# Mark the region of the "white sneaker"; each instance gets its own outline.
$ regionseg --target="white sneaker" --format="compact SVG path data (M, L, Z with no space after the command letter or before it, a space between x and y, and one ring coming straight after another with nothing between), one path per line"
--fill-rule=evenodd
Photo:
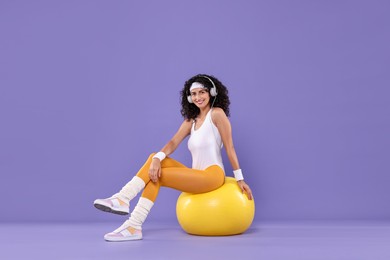
M115 242L122 241L141 240L142 238L142 231L134 228L129 225L128 221L127 219L119 228L112 232L105 234L104 238L106 241Z
M129 214L129 205L121 205L121 204L118 198L110 197L112 198L102 199L96 199L94 202L94 206L98 209L103 211L121 215L125 215Z

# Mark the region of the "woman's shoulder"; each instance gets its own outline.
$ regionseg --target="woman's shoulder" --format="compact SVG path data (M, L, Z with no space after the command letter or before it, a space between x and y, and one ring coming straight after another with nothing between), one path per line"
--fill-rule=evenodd
M226 115L226 114L222 108L216 107L212 109L211 118L212 116L212 121L216 123L220 122L222 120L228 120L228 119Z
M189 119L184 119L181 125L183 127L191 127L193 122L193 120Z
M214 107L212 110L212 114L211 114L213 118L226 117L227 117L226 114L223 109L218 107Z
M191 119L184 119L182 123L181 127L187 129L191 129L193 122L193 120Z

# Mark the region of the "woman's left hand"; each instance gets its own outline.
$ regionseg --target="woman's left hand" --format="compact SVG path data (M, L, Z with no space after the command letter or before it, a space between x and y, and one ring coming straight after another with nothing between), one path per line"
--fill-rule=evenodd
M253 198L252 192L248 184L245 183L244 180L239 180L241 181L237 181L237 183L244 194L245 192L249 200L252 200Z

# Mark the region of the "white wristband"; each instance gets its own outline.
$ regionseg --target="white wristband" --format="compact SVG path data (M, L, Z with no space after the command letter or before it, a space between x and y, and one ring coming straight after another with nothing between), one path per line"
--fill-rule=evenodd
M235 170L233 171L235 179L238 181L243 180L244 178L242 172L242 170L240 169Z
M166 154L165 153L160 151L161 152L156 153L153 157L153 158L157 158L161 161L165 159L166 158Z

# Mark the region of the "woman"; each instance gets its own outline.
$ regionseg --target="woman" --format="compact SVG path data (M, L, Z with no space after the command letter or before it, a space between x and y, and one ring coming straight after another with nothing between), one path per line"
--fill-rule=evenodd
M124 222L119 228L103 237L108 241L142 240L142 225L153 205L161 186L173 188L184 192L195 193L202 193L214 190L222 186L225 178L224 167L222 162L221 149L224 145L236 179L241 190L247 194L248 198L253 199L251 190L244 180L233 144L231 126L228 118L230 101L226 87L216 78L205 74L199 74L187 80L181 92L182 100L182 106L181 111L184 121L174 136L158 153L150 155L137 174L120 191L108 199L96 199L93 206L104 211L124 215L129 214L129 203L143 188L143 192L129 219ZM189 134L188 147L192 155L192 169L167 156L174 152L178 146Z

